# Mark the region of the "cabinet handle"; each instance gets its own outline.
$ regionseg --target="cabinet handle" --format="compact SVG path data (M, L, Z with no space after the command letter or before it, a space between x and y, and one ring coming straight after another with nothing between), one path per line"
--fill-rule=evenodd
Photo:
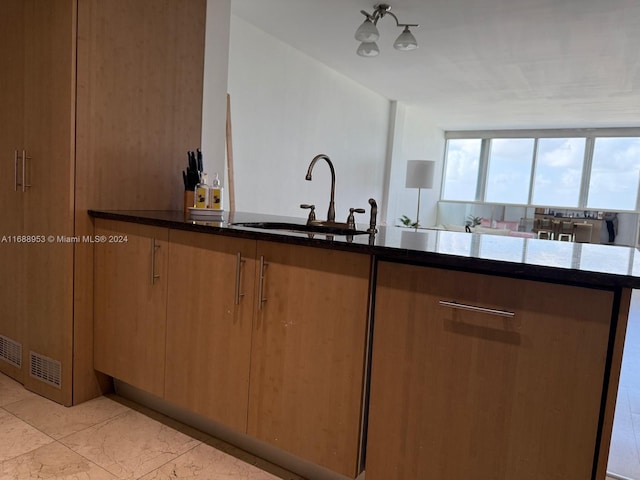
M457 309L472 311L494 315L506 317L515 317L515 313L510 311L489 308L459 303L455 301L450 301L440 300L439 304L446 307Z
M242 257L240 252L238 252L237 255L236 271L235 288L235 305L239 305L241 297L245 296L245 294L240 292L241 276L241 265L246 261Z
M31 184L27 184L26 181L26 161L27 159L31 160L33 158L31 157L27 157L26 152L25 150L22 150L22 184L21 184L23 193L24 192L26 192L26 188L28 188L32 186Z
M14 191L18 191L18 186L22 186L18 182L18 150L14 150Z
M160 279L160 275L155 273L155 263L156 249L160 248L160 244L156 244L155 238L151 238L151 243L151 284L154 285L156 280Z
M264 278L265 268L269 264L264 261L264 256L261 256L260 259L259 285L258 296L258 311L262 310L263 303L267 301L267 299L263 297Z

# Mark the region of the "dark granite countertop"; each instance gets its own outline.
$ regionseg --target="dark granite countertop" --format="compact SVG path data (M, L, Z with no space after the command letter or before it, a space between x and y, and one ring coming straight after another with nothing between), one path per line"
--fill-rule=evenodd
M270 230L246 227L232 224L243 222L277 221L304 224L306 219L240 212L226 213L222 220L194 220L180 211L88 211L92 217L139 223L189 231L343 250L375 256L379 259L521 278L604 288L617 288L621 287L640 288L640 251L634 248L618 246L554 241L504 236L394 227L378 227L379 231L376 235L362 234L353 236L298 233L286 230ZM359 230L366 230L369 225L359 224Z

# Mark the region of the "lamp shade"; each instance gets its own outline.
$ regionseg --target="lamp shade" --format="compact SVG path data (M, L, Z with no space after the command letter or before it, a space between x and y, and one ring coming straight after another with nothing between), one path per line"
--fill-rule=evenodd
M410 51L418 48L417 41L414 35L410 32L409 27L405 27L404 31L399 36L394 43L394 48L400 51Z
M407 160L406 185L405 183L406 188L425 188L429 189L433 187L435 165L435 161L425 160Z
M361 42L369 43L376 42L379 38L379 34L378 30L376 26L371 20L367 18L360 26L357 30L355 34L355 39Z
M377 44L374 42L362 42L357 49L357 55L364 57L372 57L376 56L380 53Z

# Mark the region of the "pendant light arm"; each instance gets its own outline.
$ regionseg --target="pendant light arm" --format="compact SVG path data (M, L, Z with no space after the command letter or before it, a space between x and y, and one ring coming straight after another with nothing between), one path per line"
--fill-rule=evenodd
M359 11L376 26L378 21L378 20L382 18L387 14L393 17L396 23L396 27L419 27L419 24L408 24L400 23L398 18L395 14L390 11L391 7L386 4L375 5L375 11L371 14L363 10Z

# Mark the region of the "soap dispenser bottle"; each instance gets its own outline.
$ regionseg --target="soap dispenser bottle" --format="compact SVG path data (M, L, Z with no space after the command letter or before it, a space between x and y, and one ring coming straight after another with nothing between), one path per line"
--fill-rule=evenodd
M194 192L194 208L208 208L210 201L210 188L207 182L207 174L203 172L200 182L196 186Z
M209 208L220 211L224 211L223 202L223 188L219 179L218 173L217 172L210 188L209 203Z

